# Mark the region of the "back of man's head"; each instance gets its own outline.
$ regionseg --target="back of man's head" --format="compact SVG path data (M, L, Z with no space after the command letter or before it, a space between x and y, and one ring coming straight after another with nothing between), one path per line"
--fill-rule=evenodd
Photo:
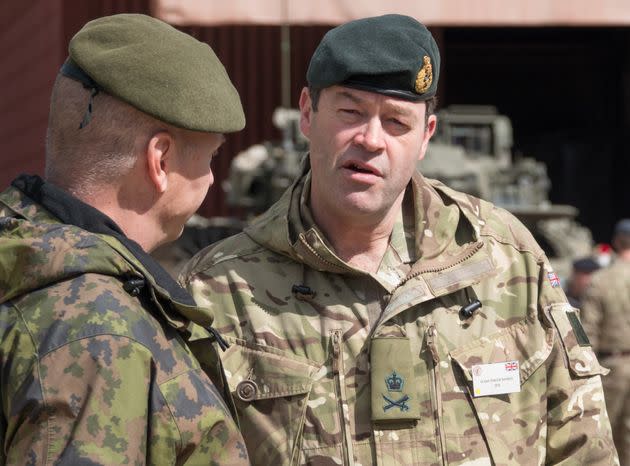
M223 66L209 46L159 20L144 15L122 14L97 19L86 24L70 41L68 58L60 70L52 95L47 140L46 175L49 180L72 191L84 191L92 186L105 185L117 179L134 165L137 146L147 142L152 132L168 128L213 133L225 133L241 130L245 123L240 99Z
M93 190L104 184L111 184L125 175L135 163L138 146L146 142L152 133L160 129L160 122L105 92L101 92L93 98L92 104L95 111L90 123L81 129L79 125L85 114L90 93L81 83L60 74L57 78L52 93L46 142L46 179L73 193L92 194Z

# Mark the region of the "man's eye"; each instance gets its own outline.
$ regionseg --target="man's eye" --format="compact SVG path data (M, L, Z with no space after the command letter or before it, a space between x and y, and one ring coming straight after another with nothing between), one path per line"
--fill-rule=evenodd
M409 129L409 125L408 125L404 122L395 118L392 118L387 121L391 124L391 125L398 129L403 130Z

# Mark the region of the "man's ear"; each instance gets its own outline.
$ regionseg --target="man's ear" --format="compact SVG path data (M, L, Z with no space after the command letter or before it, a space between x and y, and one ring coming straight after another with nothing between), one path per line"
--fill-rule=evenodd
M310 130L312 111L312 103L309 92L307 87L304 87L302 90L299 101L300 115L300 129L304 136L308 138L310 135Z
M174 141L172 135L165 131L160 131L152 136L146 147L146 153L147 167L149 178L159 194L166 192L168 182L167 179L168 172L170 171L174 149Z
M437 118L435 114L433 114L428 117L425 129L421 148L420 155L418 160L422 160L425 156L429 141L435 132L437 125Z

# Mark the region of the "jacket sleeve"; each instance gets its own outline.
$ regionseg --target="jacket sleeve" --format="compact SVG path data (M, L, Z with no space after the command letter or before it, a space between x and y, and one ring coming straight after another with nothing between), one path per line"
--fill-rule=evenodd
M44 464L69 465L84 464L206 464L245 465L249 464L242 438L218 393L207 378L195 377L195 371L186 372L160 384L155 379L155 363L149 350L130 338L110 335L99 335L66 344L43 356L30 358L31 370L13 396L3 390L3 406L7 424L3 441L7 464ZM13 355L3 354L3 374Z
M591 286L587 291L582 301L580 317L585 330L589 338L593 348L596 352L600 350L600 340L601 326L603 318L604 306L598 291L595 287Z
M87 464L148 464L146 456L149 430L150 395L155 385L151 379L152 365L150 354L144 347L127 338L108 335L101 335L72 342L38 357L33 352L28 360L25 355L3 353L3 372L8 369L9 381L18 380L10 374L15 367L13 358L30 365L31 369L13 393L2 390L6 429L3 447L8 464L53 464L64 465ZM178 439L176 426L172 425L162 441L168 445L161 460L168 464L174 464ZM23 348L17 347L15 352L20 352Z
M607 466L619 464L612 438L612 432L605 405L601 377L608 371L600 366L574 310L568 303L549 266L546 261L541 265L539 281L539 312L545 325L552 326L555 330L555 338L552 352L547 363L547 452L546 465L571 465L582 464Z

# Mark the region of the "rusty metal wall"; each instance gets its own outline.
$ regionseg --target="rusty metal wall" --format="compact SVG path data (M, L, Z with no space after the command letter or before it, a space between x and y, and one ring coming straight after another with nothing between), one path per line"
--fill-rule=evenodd
M43 173L45 131L47 122L49 91L55 76L58 65L63 39L61 23L61 2L46 0L24 0L5 2L0 9L0 55L2 62L0 69L0 139L1 143L0 168L0 189L4 188L14 176L21 172Z
M14 176L23 172L43 174L45 135L50 91L58 69L67 55L67 43L85 22L101 16L125 12L150 13L150 0L26 0L10 2L0 10L0 127L0 189L4 189ZM227 206L221 184L226 179L231 159L240 151L256 143L281 137L272 124L271 116L275 108L281 104L281 32L278 26L221 26L217 27L184 27L180 29L210 44L226 67L241 96L247 119L246 130L237 134L229 135L219 157L214 161L215 183L199 213L207 216L240 214ZM296 106L303 84L309 57L328 27L291 27L291 103Z
M43 174L44 162L45 140L50 92L57 72L66 56L67 42L85 22L103 15L126 12L137 12L148 13L150 0L12 0L3 3L0 12L0 189L5 188L16 175L23 172Z

